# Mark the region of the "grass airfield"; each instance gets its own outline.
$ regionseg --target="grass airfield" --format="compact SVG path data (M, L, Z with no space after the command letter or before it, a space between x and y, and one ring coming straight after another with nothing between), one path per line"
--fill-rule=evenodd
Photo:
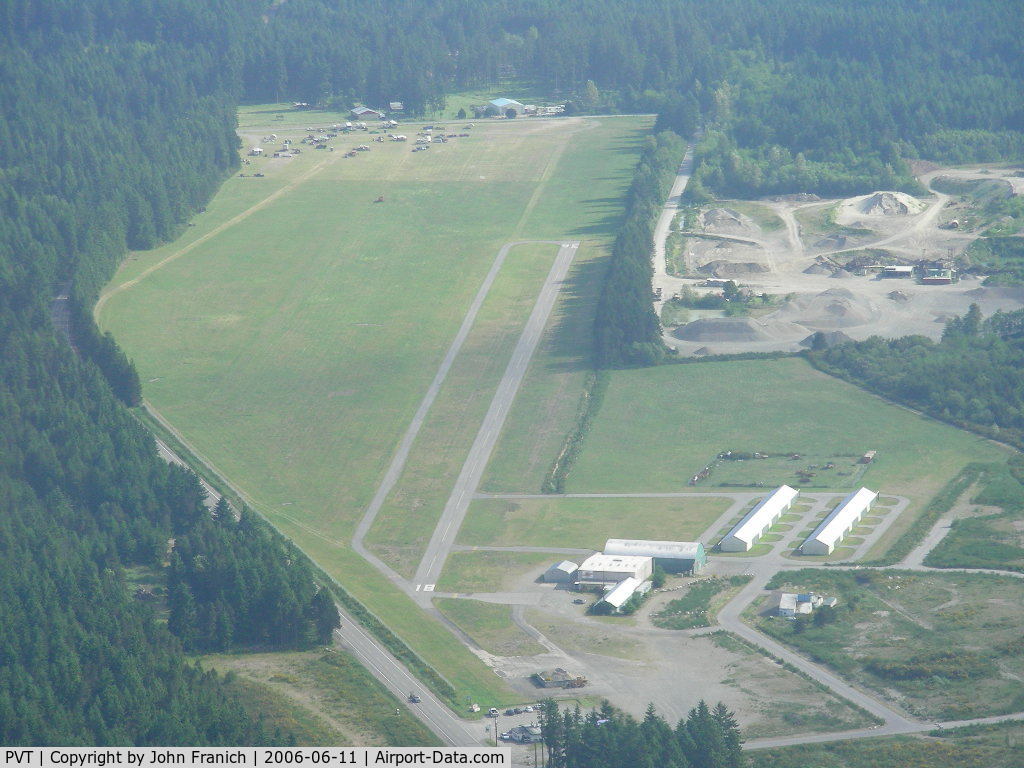
M497 674L350 548L351 535L497 251L507 242L534 241L513 247L411 451L408 463L365 540L370 549L403 577L413 575L559 244L565 238L583 241L480 488L489 493L535 494L573 423L590 364L592 314L607 252L649 118L604 117L478 122L469 132L453 122L446 131L471 134L414 154L410 143L375 142L365 133L337 137L334 152L309 148L293 159L253 158L173 244L128 258L96 307L101 328L112 331L139 368L147 401L260 511L456 687L458 701L500 706L523 701ZM968 434L916 416L792 360L699 363L615 373L568 484L571 492L677 492L721 450L794 452L832 458L878 450L878 461L856 479L913 501L872 555L880 555L944 483L969 461L1005 459L1002 449ZM730 508L726 499L696 498L683 500L481 499L473 503L458 541L471 546L599 547L608 536L696 538ZM525 589L523 577L555 558L547 552L454 552L437 588L459 592ZM444 598L434 604L487 651L527 659L539 646L511 621L510 606ZM276 108L252 108L239 116L244 149L271 133L298 141L308 128L345 119L316 113L294 113L272 124ZM601 656L610 647L626 647L634 619L579 624L576 652ZM642 712L650 691L624 667L604 681ZM740 653L698 641L687 651L723 672L722 683ZM742 468L732 466L695 491L753 492ZM755 691L721 691L747 717L763 714ZM651 651L650 681L677 667L681 654L663 660ZM831 727L826 716L819 724L776 722L765 734ZM344 159L344 150L365 142L372 150ZM550 626L567 626L563 617L551 613ZM761 466L755 482L774 483ZM397 129L414 139L416 122Z
M232 178L176 242L126 259L97 306L98 323L114 333L140 371L145 398L211 466L245 492L248 501L366 604L455 685L460 699L505 702L512 696L501 680L457 643L440 623L425 619L403 595L352 551L347 544L399 440L499 248L512 240L583 240L542 352L561 378L548 396L552 435L568 431L589 351L560 341L581 285L589 285L622 213L622 200L651 118L478 121L466 137L413 154L416 123L400 127L411 142L372 142L366 132L336 138L334 152L297 144L310 128L332 123L331 117L305 113L275 125L255 108L240 118L244 149L273 132L305 150L293 159L255 158ZM441 434L447 442L439 453L430 447L414 456L366 542L398 568L415 564L417 547L445 501L443 479L460 468L475 432L473 403L484 409L502 368L501 351L514 339L558 248L524 245L513 249L435 406L421 439ZM366 142L372 150L344 159L344 150ZM489 353L498 365L476 366L471 358ZM558 397L563 388L575 392L565 407ZM416 523L402 526L401 513L412 511Z

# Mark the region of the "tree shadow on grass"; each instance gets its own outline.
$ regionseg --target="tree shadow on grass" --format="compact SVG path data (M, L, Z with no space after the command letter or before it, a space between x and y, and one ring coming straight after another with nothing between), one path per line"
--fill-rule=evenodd
M547 330L543 342L545 355L550 359L544 362L545 369L552 373L567 373L593 369L593 332L594 312L607 267L607 258L599 258L576 264L563 283L558 313Z

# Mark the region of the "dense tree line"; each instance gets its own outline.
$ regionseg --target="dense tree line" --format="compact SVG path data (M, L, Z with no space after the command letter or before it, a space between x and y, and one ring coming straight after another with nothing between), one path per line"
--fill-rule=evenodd
M222 744L263 742L266 738L215 678L187 664L176 639L156 620L152 608L133 601L123 575L126 565L157 566L165 555L168 538L188 530L206 515L199 486L193 476L155 458L152 439L119 405L94 366L71 355L47 327L41 301L14 312L6 301L0 312L0 576L0 742L7 744Z
M329 643L334 629L340 626L338 610L329 591L318 586L305 558L247 509L243 509L237 520L226 502L221 498L211 518L204 518L175 541L168 574L169 627L182 641L187 650L223 650L236 646L254 647L303 648Z
M783 3L754 0L645 0L627 3L620 0L443 0L426 5L409 0L381 4L367 0L291 0L266 7L263 23L248 24L244 96L256 101L294 98L313 103L365 101L382 106L401 99L412 112L443 105L446 92L507 83L568 102L568 111L648 111L670 116L696 107L707 116L709 132L701 149L697 185L736 196L806 191L843 195L878 188L915 188L903 158L923 158L948 162L988 161L1018 157L1024 141L1024 49L1019 34L1019 7L995 0L956 4L910 0L822 3L806 0Z
M650 364L660 361L664 354L660 323L652 308L652 259L654 227L685 151L685 141L672 131L664 131L648 139L642 151L626 200L626 216L612 247L607 276L595 314L595 331L598 366L603 367Z
M584 715L578 709L559 712L557 705L550 700L542 704L539 722L543 730L543 740L549 768L741 768L745 765L738 726L732 713L721 703L711 709L702 701L673 728L650 707L640 722L614 709L606 701L600 709Z
M997 313L984 320L977 305L972 305L968 313L949 322L939 343L918 335L889 340L874 336L868 340L809 351L809 360L822 369L934 416L1024 448L1024 378L1019 374L1024 367L1024 311Z
M276 573L295 562L297 554L260 534L207 536L211 521L196 477L159 459L152 438L117 401L138 402L138 379L112 338L98 333L87 310L127 248L149 247L175 234L188 215L204 204L238 159L234 117L240 79L238 18L245 6L235 1L15 0L0 5L0 292L0 740L3 744L259 744L281 737L264 734L217 677L187 663L179 643L147 603L134 599L127 575L143 569L157 581L171 541L209 549L213 558L261 558L256 565ZM300 602L318 631L303 634L305 643L324 637L310 571L292 566L305 582L268 581L255 591L277 607ZM70 295L59 330L51 324L50 300L56 292ZM265 643L295 644L292 639L270 637ZM70 329L77 355L61 334Z

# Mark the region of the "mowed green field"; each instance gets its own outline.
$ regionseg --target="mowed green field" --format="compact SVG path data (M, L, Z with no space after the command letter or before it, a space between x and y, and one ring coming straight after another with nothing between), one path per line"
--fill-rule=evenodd
M912 502L879 545L884 548L899 535L945 483L970 461L1004 461L1009 453L978 436L938 423L887 403L851 385L817 371L801 359L782 359L699 363L614 372L605 399L566 487L568 492L667 492L687 490L688 480L722 450L849 456L877 449L877 459L863 474L860 482L876 491L908 497Z
M565 547L602 549L608 538L679 540L697 540L731 505L731 499L696 497L689 499L590 499L568 498L536 499L483 499L474 502L460 532L459 543L468 545Z
M622 199L650 118L605 118L534 121L479 121L469 136L413 154L409 144L385 142L349 160L342 151L372 138L364 133L334 139L335 153L310 149L293 159L256 158L225 186L177 242L127 259L96 308L101 327L112 331L139 368L147 401L222 475L229 479L255 507L384 620L466 695L482 701L507 697L503 682L455 642L446 628L426 618L349 548L348 541L497 251L506 242L525 239L584 240L549 334L555 338L574 311L579 272L602 260L621 213ZM555 255L556 245L513 248L468 354L508 342ZM457 471L474 435L471 415L455 407L469 390L484 407L501 360L488 369L458 363L436 405L442 420L421 437L451 432L444 472ZM427 464L418 464L403 480L370 543L409 547L399 554L412 564L416 543L431 526L421 509L404 506L401 498L429 497L443 503L444 491ZM298 143L308 126L328 125L331 118L304 112L302 118L258 125L260 110L252 108L241 128L245 148L272 132ZM579 350L554 350L546 339L547 353L579 356ZM399 129L415 138L416 124ZM402 527L403 512L417 524ZM430 446L414 447L429 458ZM575 404L565 414L565 433Z

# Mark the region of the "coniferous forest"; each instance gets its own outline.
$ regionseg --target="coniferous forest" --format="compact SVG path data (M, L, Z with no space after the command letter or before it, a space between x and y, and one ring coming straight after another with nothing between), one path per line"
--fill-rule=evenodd
M539 722L543 730L546 765L553 768L742 768L745 764L738 725L731 712L721 703L711 709L703 700L673 727L650 707L640 722L613 709L607 702L599 709L584 715L578 709L559 712L557 706L550 700L542 706Z
M567 112L657 111L658 127L637 169L596 328L603 365L653 363L660 354L649 303L651 219L687 137L703 124L693 193L862 192L878 187L912 188L906 160L986 161L1018 157L1024 146L1024 76L1018 4L987 0L967 4L914 0L791 0L436 0L6 0L0 9L0 743L13 744L249 744L270 740L215 677L188 664L183 651L248 647L305 647L328 640L338 615L304 559L250 513L206 510L197 478L158 459L152 439L123 406L139 404L140 386L130 360L91 321L92 304L127 250L150 247L173 238L237 165L236 108L241 101L306 101L319 106L403 100L411 113L442 106L448 93L467 88L523 81L567 105ZM927 378L928 360L960 360L960 383L945 393L919 392L889 370L907 350L837 349L821 363L849 370L861 350L881 361L857 373L954 419L1021 430L1017 356L1004 318L974 329L951 329L941 344L913 354ZM675 730L652 716L639 724L611 715L606 723L570 714L553 748L564 765L626 765L591 755L589 743L608 744L607 755L650 754L649 765L733 766L737 747L727 713L697 711ZM164 574L171 611L166 626L146 603L134 599L126 574L135 568ZM962 352L981 346L994 350L986 394ZM51 299L67 294L69 342L51 322Z

